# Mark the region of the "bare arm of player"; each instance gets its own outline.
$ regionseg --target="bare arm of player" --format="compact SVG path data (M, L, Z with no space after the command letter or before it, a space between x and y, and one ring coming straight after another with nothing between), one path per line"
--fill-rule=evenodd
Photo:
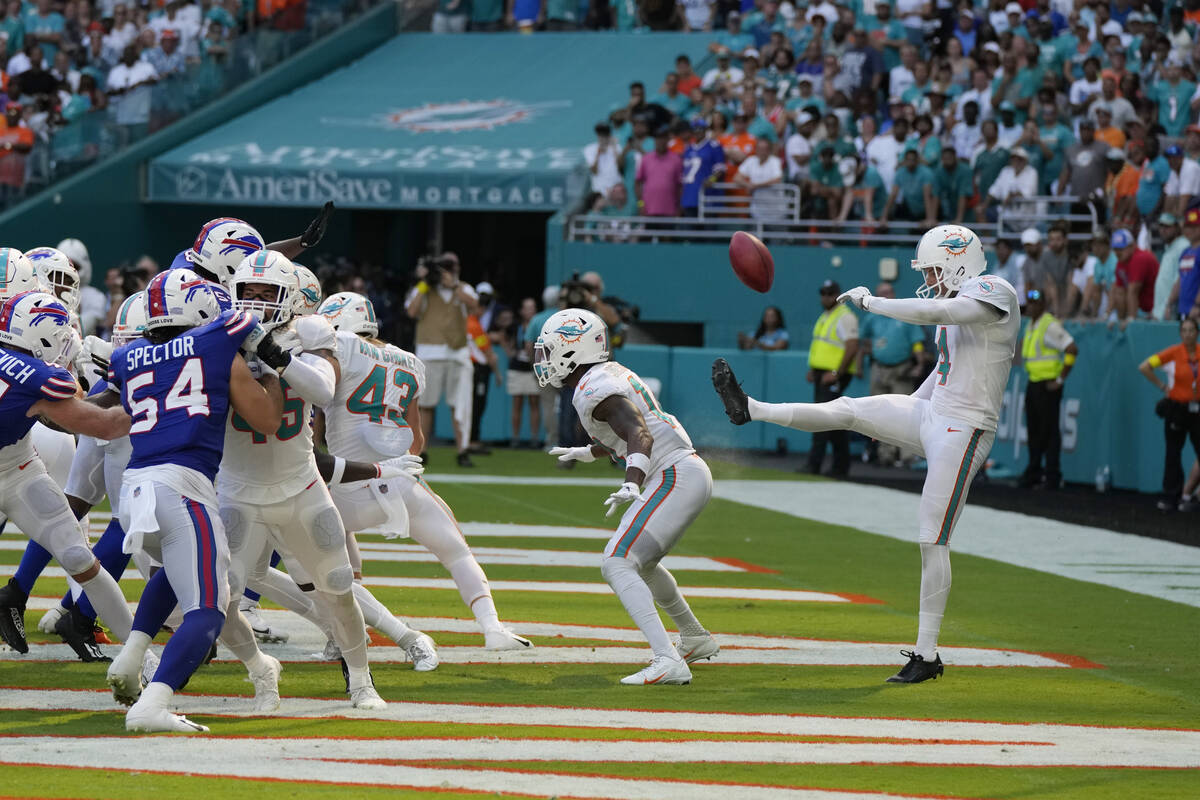
M64 400L55 400L43 399L33 404L27 412L27 416L39 416L53 424L52 426L71 433L79 433L106 440L117 439L128 434L131 420L122 407L102 409L77 397Z
M375 479L380 477L379 468L374 463L343 460L343 469L339 474L336 470L337 461L342 460L321 451L314 451L317 467L323 481L329 484L336 475L338 483L349 483Z
M865 310L905 322L921 325L947 325L980 324L995 322L1004 316L1000 309L977 299L966 297L958 297L939 299L906 298L894 299L871 297Z
M120 393L111 387L109 390L87 397L86 402L101 408L111 408L120 404Z
M283 412L283 393L278 380L273 373L266 373L261 380L256 380L242 356L238 354L234 358L231 368L229 390L230 404L234 411L245 420L256 431L265 435L272 435L278 430Z
M419 455L425 450L425 441L421 421L419 405L415 402L411 402L403 417L413 433L413 442L408 453Z
M628 455L641 454L649 458L653 445L653 439L640 412L629 399L620 395L612 395L599 403L591 414L595 420L605 422L619 438L626 442ZM642 469L631 466L626 469L625 481L641 486L646 476Z
M324 411L319 408L313 408L312 426L314 446L319 451L328 449L325 433L326 429Z

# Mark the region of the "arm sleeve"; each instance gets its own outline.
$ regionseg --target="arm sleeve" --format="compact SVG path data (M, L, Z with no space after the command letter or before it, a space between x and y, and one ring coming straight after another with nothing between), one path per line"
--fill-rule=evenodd
M947 324L980 324L994 322L1006 312L977 298L959 296L945 299L928 299L912 298L896 299L872 298L869 304L869 312L878 314L902 321L922 325Z
M333 400L336 387L335 375L331 364L323 357L309 353L302 353L293 358L280 375L302 398L315 405L323 407L329 405Z
M337 351L337 343L334 329L327 319L321 316L309 315L296 318L293 323L293 328L297 335L302 349L307 351L326 350Z

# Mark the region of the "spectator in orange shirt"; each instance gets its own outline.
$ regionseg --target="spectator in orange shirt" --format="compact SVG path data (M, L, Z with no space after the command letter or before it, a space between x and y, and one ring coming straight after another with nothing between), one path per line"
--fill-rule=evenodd
M722 182L733 182L737 173L737 166L754 153L756 145L755 137L748 132L749 118L743 114L739 114L733 117L733 130L718 139L724 151L726 158L726 167ZM734 193L745 194L735 189Z
M1144 151L1140 142L1131 142L1128 149L1128 158L1123 168L1117 175L1113 185L1113 216L1114 224L1126 225L1128 220L1136 219L1137 213L1135 198L1138 184L1141 176L1141 163L1144 159Z
M676 67L675 72L678 77L678 90L683 94L690 97L694 89L701 88L702 78L693 71L690 59L687 55L681 54L675 60Z
M1112 124L1113 115L1111 106L1102 101L1094 104L1094 109L1096 121L1095 132L1095 138L1107 144L1112 148L1124 149L1126 142L1126 137L1123 131Z
M672 136L668 146L668 150L681 156L692 141L691 136L691 127L685 120L679 119L674 122L671 127Z
M25 124L22 117L22 106L15 102L7 102L3 124L0 128L0 199L4 200L21 195L24 189L26 157L31 150L34 142L34 134Z
M1197 345L1197 320L1186 318L1179 323L1181 342L1151 356L1139 365L1139 371L1166 396L1156 407L1156 413L1164 418L1166 447L1163 481L1163 497L1158 504L1159 510L1172 511L1180 504L1184 481L1181 455L1189 437L1196 455L1200 458L1200 349ZM1163 381L1154 372L1161 367L1167 374L1167 380Z

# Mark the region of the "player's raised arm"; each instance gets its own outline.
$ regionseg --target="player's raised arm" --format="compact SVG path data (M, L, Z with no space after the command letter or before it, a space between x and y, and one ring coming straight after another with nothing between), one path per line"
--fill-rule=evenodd
M866 287L857 287L844 293L838 298L840 302L849 302L863 310L902 321L922 325L957 325L984 324L1002 319L1005 313L997 307L972 297L957 297L941 299L903 298L892 299L876 297L870 294Z
M254 378L247 364L241 355L235 355L231 366L230 383L230 404L234 411L240 416L255 430L265 435L274 435L282 419L284 398L278 379L271 375L265 376L262 382Z

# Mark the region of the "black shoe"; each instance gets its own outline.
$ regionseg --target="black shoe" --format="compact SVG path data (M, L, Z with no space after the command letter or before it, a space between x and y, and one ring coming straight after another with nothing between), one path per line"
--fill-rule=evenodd
M1164 498L1157 501L1156 505L1158 510L1164 512L1171 512L1176 510L1178 506L1177 502L1171 499Z
M457 454L456 460L459 467L469 468L473 468L475 465L471 459L469 452L464 451Z
M101 651L95 639L94 629L94 621L81 613L76 606L72 606L68 613L59 618L55 625L55 631L75 652L81 661L86 663L101 662L109 662L113 660Z
M902 651L901 654L908 657L909 661L898 673L888 678L885 682L898 683L917 683L931 679L935 679L943 674L944 667L939 655L931 662L926 662L923 657L912 651Z
M27 597L13 577L0 591L0 638L13 649L18 652L24 654L29 652L25 630L24 619Z
M722 358L718 358L713 362L712 371L712 381L714 388L724 404L725 412L733 424L742 425L750 421L750 416L748 408L748 398L738 382L728 362Z
M217 657L218 653L217 644L214 642L206 656L203 660L202 665L208 665Z

